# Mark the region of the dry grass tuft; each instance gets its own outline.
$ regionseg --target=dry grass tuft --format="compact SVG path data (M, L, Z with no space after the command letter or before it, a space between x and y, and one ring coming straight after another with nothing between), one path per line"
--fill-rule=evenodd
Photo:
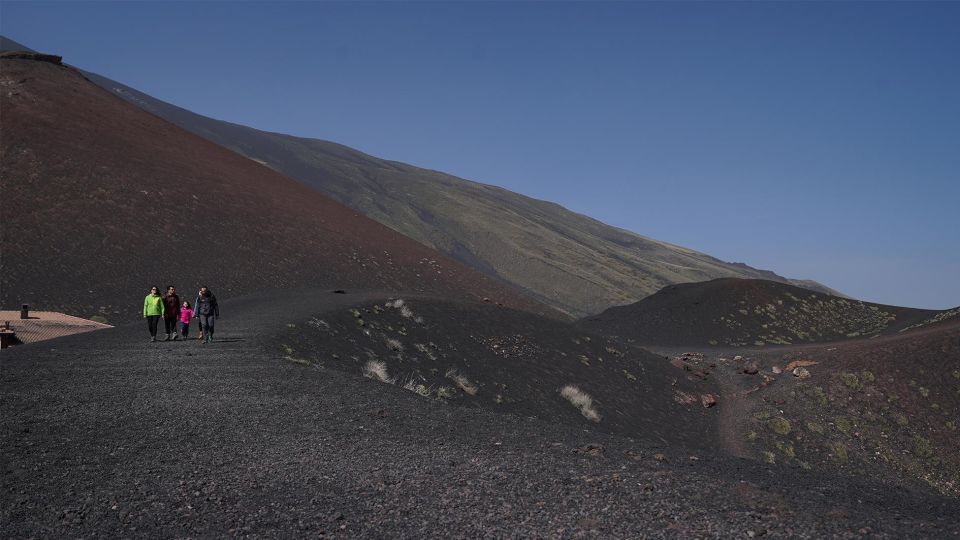
M560 390L560 395L580 410L581 414L586 418L594 422L599 422L601 417L593 405L592 397L581 390L577 386L571 385L567 385Z
M364 366L362 371L364 376L384 383L391 384L395 384L395 379L389 377L386 364L384 362L375 360L368 360Z
M391 350L399 352L404 350L402 343L396 339L390 338L385 340L385 345Z
M454 382L456 386L469 395L472 396L476 395L478 391L478 387L470 381L463 375L458 373L454 368L450 368L445 375L446 377Z

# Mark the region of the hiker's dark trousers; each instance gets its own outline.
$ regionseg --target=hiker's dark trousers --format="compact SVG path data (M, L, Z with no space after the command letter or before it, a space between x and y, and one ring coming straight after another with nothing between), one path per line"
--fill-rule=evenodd
M156 337L158 329L159 323L160 315L152 315L146 317L148 324L149 329L151 337Z
M214 331L214 327L216 319L214 315L206 315L200 314L199 319L201 324L201 328L205 335L212 335Z
M171 334L176 333L177 329L177 318L166 318L165 316L164 320L165 326L165 330L167 334Z

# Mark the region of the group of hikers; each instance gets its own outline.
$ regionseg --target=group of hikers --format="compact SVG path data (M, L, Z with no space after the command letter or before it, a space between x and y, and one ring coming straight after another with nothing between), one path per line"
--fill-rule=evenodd
M202 344L212 342L215 328L215 321L220 315L216 297L206 286L202 286L192 307L189 301L182 302L177 294L173 285L169 285L165 294L161 296L160 291L156 286L152 287L149 294L144 298L143 315L147 320L152 342L156 342L160 318L164 321L166 336L163 341L182 339L188 339L191 319L198 319L199 333L199 339Z

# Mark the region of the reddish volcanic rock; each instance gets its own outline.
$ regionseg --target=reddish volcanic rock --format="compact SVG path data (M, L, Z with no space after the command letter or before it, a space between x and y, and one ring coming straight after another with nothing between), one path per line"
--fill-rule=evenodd
M87 317L98 314L113 323L138 318L141 300L152 285L176 284L185 297L194 293L201 284L208 284L221 299L263 289L312 286L403 291L478 301L484 298L511 307L559 316L510 287L457 263L262 165L201 138L141 110L95 86L70 67L10 54L2 59L0 103L3 112L2 165L3 260L0 269L0 306L26 304Z

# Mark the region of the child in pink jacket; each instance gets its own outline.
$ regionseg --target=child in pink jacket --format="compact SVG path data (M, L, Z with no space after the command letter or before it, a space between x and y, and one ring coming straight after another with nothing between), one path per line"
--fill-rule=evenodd
M180 310L179 319L180 332L182 339L186 340L189 332L189 327L193 313L190 303L188 301L184 301Z

